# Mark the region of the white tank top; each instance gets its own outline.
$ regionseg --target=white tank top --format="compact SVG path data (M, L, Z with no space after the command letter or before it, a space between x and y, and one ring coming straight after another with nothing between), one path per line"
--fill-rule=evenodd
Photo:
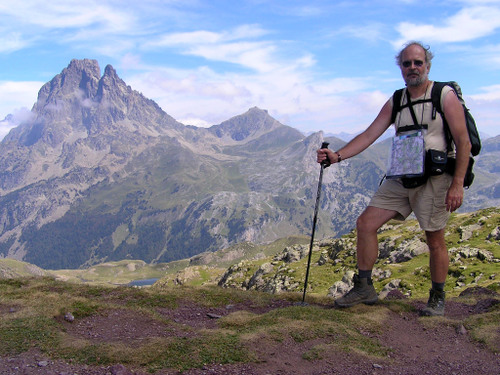
M436 118L432 119L433 108L432 101L422 103L414 104L413 107L417 120L420 125L426 125L429 127L423 130L425 145L425 150L432 149L443 151L447 151L446 139L442 119L439 113L436 114ZM396 133L399 128L406 126L413 126L414 122L409 107L405 107L397 114L394 122ZM426 91L425 94L417 98L411 98L412 103L421 100L430 99L434 82L431 82ZM445 85L441 93L441 107L444 111L444 97L454 89ZM401 100L401 105L407 104L408 97L406 88L404 88ZM453 156L454 152L449 155Z

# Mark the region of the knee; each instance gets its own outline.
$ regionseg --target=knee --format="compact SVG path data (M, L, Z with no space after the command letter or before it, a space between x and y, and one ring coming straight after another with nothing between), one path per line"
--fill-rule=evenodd
M447 254L447 248L445 244L428 244L429 251L431 256L438 256L440 255Z
M373 220L370 219L367 215L361 214L357 219L356 224L356 228L358 232L370 232L375 231L375 233L378 229L373 224Z
M431 232L426 232L426 241L430 251L431 255L433 254L437 254L445 252L447 252L447 248L444 236L444 231L442 230L443 231Z
M369 206L363 212L358 218L356 222L356 227L358 232L371 233L369 234L376 233L381 226L391 219L392 219L398 215L396 211L381 209Z

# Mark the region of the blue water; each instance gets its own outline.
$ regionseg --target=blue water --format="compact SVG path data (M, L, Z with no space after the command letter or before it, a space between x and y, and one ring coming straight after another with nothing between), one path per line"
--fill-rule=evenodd
M160 280L157 278L153 278L149 279L144 279L131 281L128 285L129 286L149 286L153 284L158 280Z

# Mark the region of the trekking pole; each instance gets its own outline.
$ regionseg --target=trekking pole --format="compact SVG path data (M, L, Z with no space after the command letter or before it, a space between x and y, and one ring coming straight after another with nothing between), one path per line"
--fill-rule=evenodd
M305 305L305 299L307 288L309 273L312 254L313 243L314 239L316 225L320 199L322 183L323 173L326 164L322 161L320 172L317 193L313 221L312 231L309 250L307 267L304 285L303 296L302 301L302 305ZM329 142L323 142L320 149L328 148Z

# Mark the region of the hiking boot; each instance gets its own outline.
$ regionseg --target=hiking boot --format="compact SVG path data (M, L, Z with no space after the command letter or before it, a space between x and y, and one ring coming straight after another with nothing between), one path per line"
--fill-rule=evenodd
M421 316L440 316L444 315L445 301L445 292L432 289L430 289L430 295L428 300L427 305L421 312Z
M378 296L371 280L367 278L360 278L356 273L353 278L354 286L351 290L342 297L334 301L337 307L350 307L360 303L368 304L368 305L376 303L378 300Z

